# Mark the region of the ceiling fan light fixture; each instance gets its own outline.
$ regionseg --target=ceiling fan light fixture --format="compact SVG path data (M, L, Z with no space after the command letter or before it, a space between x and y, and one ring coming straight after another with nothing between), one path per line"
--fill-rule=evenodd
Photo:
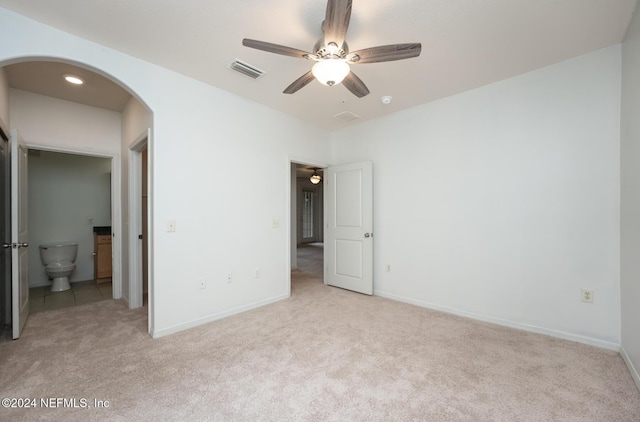
M309 84L315 79L326 86L333 86L342 83L346 89L360 99L371 92L362 80L350 70L349 65L353 64L386 62L407 59L420 56L421 50L421 43L406 43L385 45L367 48L351 52L345 38L349 27L353 0L327 0L325 18L322 22L322 30L323 36L314 44L312 53L282 45L246 38L241 41L244 46L276 54L316 61L312 69L291 83L282 93L287 94L293 94Z
M343 59L324 59L319 61L313 66L312 71L313 76L321 83L328 86L333 86L341 83L350 71L349 65Z

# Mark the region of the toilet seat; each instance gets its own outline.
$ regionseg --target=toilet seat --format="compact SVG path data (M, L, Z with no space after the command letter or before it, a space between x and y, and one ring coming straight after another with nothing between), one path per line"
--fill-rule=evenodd
M46 270L51 271L68 271L74 269L75 269L75 264L71 262L53 262L55 263L51 263L46 266Z

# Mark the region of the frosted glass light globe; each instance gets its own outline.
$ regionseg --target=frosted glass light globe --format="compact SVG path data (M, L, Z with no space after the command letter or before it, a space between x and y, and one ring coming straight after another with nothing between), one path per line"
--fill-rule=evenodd
M341 83L351 70L349 66L343 59L325 59L317 62L312 69L312 73L316 79L324 85L331 86Z

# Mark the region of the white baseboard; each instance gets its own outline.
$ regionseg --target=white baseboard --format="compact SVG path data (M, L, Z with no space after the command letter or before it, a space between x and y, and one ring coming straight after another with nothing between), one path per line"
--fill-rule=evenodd
M594 338L566 332L537 326L512 321L500 318L469 312L447 307L441 306L426 302L387 293L387 292L375 290L374 295L442 312L508 327L553 337L577 342L613 351L619 352L621 348L619 344Z
M280 295L280 296L238 307L225 311L189 321L184 323L177 324L169 327L157 330L152 330L151 334L152 338L158 338L208 323L230 316L264 306L289 298L289 295Z
M634 381L635 381L636 385L640 391L640 375L637 368L634 365L624 348L624 346L620 346L620 353L628 368Z

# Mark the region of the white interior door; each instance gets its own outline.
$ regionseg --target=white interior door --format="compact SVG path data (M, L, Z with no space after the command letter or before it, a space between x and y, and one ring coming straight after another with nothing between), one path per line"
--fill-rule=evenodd
M20 335L28 316L29 308L28 263L27 187L27 164L28 150L26 145L17 130L13 130L10 142L11 158L11 228L12 250L12 324L13 338L17 339Z
M325 283L334 286L370 295L373 293L373 197L372 162L361 162L327 168L325 175L325 213L326 217L325 244Z

